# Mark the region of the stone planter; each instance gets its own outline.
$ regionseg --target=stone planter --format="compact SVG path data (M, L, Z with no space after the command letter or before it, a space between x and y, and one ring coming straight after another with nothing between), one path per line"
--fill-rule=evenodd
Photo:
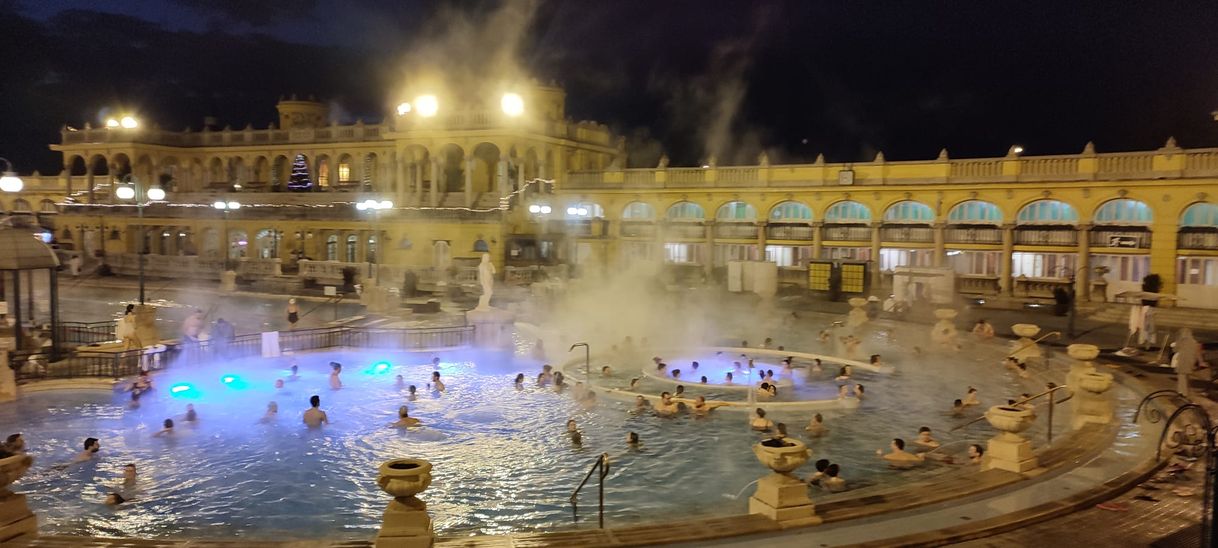
M375 548L428 548L434 543L434 532L432 520L426 511L426 504L417 498L431 483L431 463L418 459L403 458L385 462L379 467L377 483L382 490L395 497L385 510L383 523L374 543Z
M781 447L768 447L759 443L753 445L753 451L758 460L773 472L758 480L756 491L749 501L749 512L753 514L761 514L786 526L809 525L821 523L821 519L815 515L813 502L809 499L806 483L790 474L809 460L811 452L803 442L792 438L784 438L789 445Z
M868 320L866 311L867 299L859 297L853 297L847 300L852 308L848 313L847 324L848 327L857 327L867 323Z
M784 438L791 445L783 447L768 447L758 443L753 445L753 451L758 460L765 466L776 473L788 474L806 463L811 458L811 452L803 442L792 438Z
M1033 338L1037 336L1041 330L1039 326L1032 324L1021 324L1013 324L1011 327L1013 333L1020 337L1018 340L1013 343L1011 356L1021 361L1026 362L1033 359L1041 359L1043 356L1043 352Z
M1072 344L1067 347L1067 353L1071 358L1075 360L1072 364L1066 378L1066 384L1076 389L1081 387L1082 377L1087 374L1096 372L1092 362L1099 354L1099 349L1095 345L1083 344Z
M1030 339L1036 336L1040 331L1040 327L1033 324L1014 324L1012 327L1012 332L1019 337Z
M1096 372L1093 367L1090 371L1071 372L1070 376L1075 387L1074 396L1071 400L1072 411L1071 420L1073 429L1080 429L1089 424L1107 424L1111 422L1113 417L1112 404L1109 397L1105 394L1112 386L1114 377L1110 374Z
M20 479L29 469L33 462L32 456L24 455L14 455L0 460L0 545L6 545L12 540L33 538L37 536L37 517L29 510L24 494L13 493L9 488L11 484Z
M1097 346L1088 344L1072 344L1067 347L1067 353L1070 358L1077 360L1089 362L1098 357L1100 351Z
M1082 390L1098 395L1103 393L1110 389L1113 383L1113 376L1109 374L1094 372L1089 372L1080 376L1079 385Z
M937 309L933 312L935 317L940 320L954 320L958 315L958 311L951 309Z
M1033 453L1031 442L1018 434L1030 428L1035 416L1031 410L1004 406L993 406L985 414L987 421L1001 432L989 441L982 466L982 470L999 469L1019 473L1026 473L1038 469L1038 462Z

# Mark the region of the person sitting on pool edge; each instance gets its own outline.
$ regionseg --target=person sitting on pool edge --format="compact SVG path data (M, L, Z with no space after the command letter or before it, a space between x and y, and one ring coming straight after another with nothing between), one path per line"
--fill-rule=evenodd
M317 395L312 395L309 400L311 407L303 413L303 421L307 426L315 428L328 423L328 417L325 411L320 409L320 397Z
M750 422L750 426L753 430L763 432L770 432L774 427L774 423L770 420L766 418L766 411L761 407L755 409L755 415Z
M905 451L905 441L899 438L894 438L890 446L891 452L885 455L882 450L877 450L876 454L887 461L894 467L903 468L908 468L923 461L922 455L918 455L911 453Z
M390 425L390 427L403 428L418 426L422 423L417 418L409 417L408 412L408 407L404 405L398 409L398 420Z

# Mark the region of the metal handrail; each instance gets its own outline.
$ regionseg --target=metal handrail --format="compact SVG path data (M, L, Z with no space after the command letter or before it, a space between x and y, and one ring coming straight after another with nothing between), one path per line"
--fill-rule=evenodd
M573 521L578 521L578 495L583 487L587 484L593 473L599 470L598 487L598 510L599 528L604 529L604 480L607 476L609 472L609 457L608 453L602 453L597 459L586 475L570 496L570 500L573 510Z
M1053 422L1054 408L1056 404L1064 403L1073 398L1073 391L1071 394L1061 399L1056 401L1051 397L1049 398L1047 438L1049 443L1052 443L1053 433ZM1017 401L1013 404L1007 406L1016 407L1053 393L1059 390L1069 388L1068 385L1058 385L1038 394ZM952 428L949 432L954 432L976 423L986 418L984 414L968 422Z
M1012 352L1007 356L1008 358L1013 357L1017 354L1023 350L1031 347L1037 344L1047 338L1051 336L1061 337L1061 333L1056 331L1052 332L1049 332L1034 340L1030 343L1026 344Z

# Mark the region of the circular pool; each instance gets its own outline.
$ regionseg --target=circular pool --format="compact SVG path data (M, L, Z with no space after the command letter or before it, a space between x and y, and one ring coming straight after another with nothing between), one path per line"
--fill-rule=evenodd
M273 382L288 375L286 359L251 359L173 368L155 376L156 388L133 410L128 393L116 391L31 392L18 402L0 405L0 422L6 431L22 431L37 464L17 485L40 517L42 533L111 536L283 539L372 537L388 498L374 483L380 463L399 456L426 459L434 465L432 486L423 494L439 532L453 534L531 531L572 525L570 493L601 452L609 453L613 463L605 484L606 520L611 525L746 512L750 483L766 473L749 448L764 435L748 430L744 413L715 411L706 419L630 414L628 402L604 401L594 409L581 409L568 395L534 385L539 362L506 354L462 352L440 354L447 392L435 395L425 387L432 372L431 355L367 350L300 354L300 376L277 391ZM1013 376L999 365L1006 343L972 344L960 352L903 355L896 341L879 335L868 338L867 351L881 353L893 372L855 371L851 383L865 384L868 397L854 410L823 410L829 434L807 440L814 456L840 463L849 486L896 484L946 472L954 465L928 463L909 472L890 470L874 453L895 437L914 438L919 426L930 426L951 454L987 437L985 428L947 432L990 405L1038 388L1043 382ZM827 364L821 374L799 369L793 397L836 395L836 368ZM332 424L308 430L300 419L312 394L319 394ZM979 389L983 404L961 418L949 415L951 403L971 385ZM813 412L775 411L769 415L799 438ZM594 381L604 386L623 386L647 363L611 363L614 376ZM101 439L102 450L93 461L68 465L87 436ZM402 403L424 424L419 429L388 428ZM140 478L133 490L118 486L124 463L136 463ZM714 352L692 350L674 354L674 360L716 362ZM691 383L685 392L729 399L743 396ZM343 362L342 389L330 389L328 361ZM106 493L129 492L131 501L116 508L102 505ZM671 383L643 378L639 389L652 394L671 389ZM572 417L583 431L583 445L574 446L564 430ZM395 384L397 374L420 389L413 402ZM586 492L580 511L594 518L595 492ZM154 436L166 417L178 422L172 436ZM626 450L627 432L640 434L643 450ZM182 421L187 403L196 407L200 419L193 424ZM278 417L262 420L268 401L278 402ZM530 379L520 391L512 383L517 372Z

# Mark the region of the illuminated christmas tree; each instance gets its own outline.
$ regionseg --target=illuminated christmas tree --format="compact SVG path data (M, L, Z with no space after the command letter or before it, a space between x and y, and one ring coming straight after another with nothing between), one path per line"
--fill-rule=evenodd
M313 184L309 176L309 171L306 159L304 155L297 155L292 165L291 171L287 185L289 190L301 192L311 190Z

